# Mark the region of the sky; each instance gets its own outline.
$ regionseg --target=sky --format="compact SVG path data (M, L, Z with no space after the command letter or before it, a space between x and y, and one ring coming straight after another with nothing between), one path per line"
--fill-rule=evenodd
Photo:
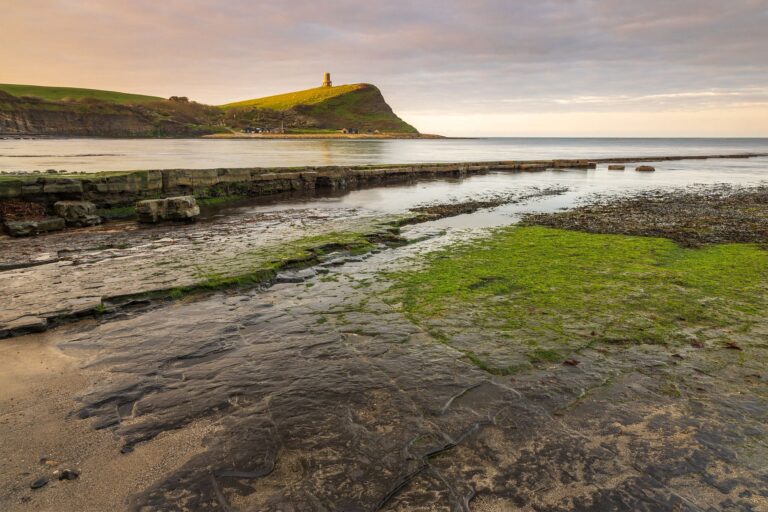
M425 133L464 136L693 136L768 137L768 0L397 0L377 1L343 0L0 0L0 82L96 88L162 96L183 95L204 103L217 104L320 86L323 71L330 71L335 84L365 82L377 85L398 115Z

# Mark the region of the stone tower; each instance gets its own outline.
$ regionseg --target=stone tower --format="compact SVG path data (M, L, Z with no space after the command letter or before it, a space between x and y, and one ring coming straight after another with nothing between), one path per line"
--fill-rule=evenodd
M329 72L325 72L324 75L323 84L322 82L322 87L331 87L332 85L330 74Z

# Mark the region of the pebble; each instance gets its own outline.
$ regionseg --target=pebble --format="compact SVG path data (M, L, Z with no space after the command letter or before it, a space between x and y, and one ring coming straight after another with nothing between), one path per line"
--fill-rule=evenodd
M62 469L64 470L54 472L54 476L58 478L58 480L74 480L78 478L80 474L79 470L69 469Z
M31 489L38 489L43 487L48 484L49 480L45 477L40 477L31 483L30 486Z

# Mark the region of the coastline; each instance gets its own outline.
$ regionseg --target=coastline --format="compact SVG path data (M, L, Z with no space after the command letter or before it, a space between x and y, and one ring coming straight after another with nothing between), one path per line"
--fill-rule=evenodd
M657 156L583 159L521 160L478 162L435 163L396 165L266 167L198 169L169 169L73 174L0 174L0 200L19 200L42 204L50 209L57 200L87 200L102 208L128 206L139 200L192 194L199 199L238 196L260 197L289 192L312 192L316 190L344 191L358 187L407 182L432 178L458 178L495 171L519 172L526 171L544 171L548 169L592 169L602 163L630 163L727 158L749 158L767 156L766 153Z
M433 134L384 133L374 134L367 133L363 134L325 133L287 133L283 134L275 133L218 133L198 137L205 139L279 139L305 140L328 139L355 139L359 140L376 139L446 139L450 137Z
M2 273L17 315L39 315L38 331L1 342L6 442L0 450L5 475L0 498L4 510L197 510L216 500L259 511L267 498L282 504L280 490L289 484L305 495L339 481L314 467L361 467L362 473L342 472L344 493L327 497L335 508L343 508L352 485L361 480L374 491L363 496L373 508L396 487L407 497L430 491L437 484L415 479L403 487L396 471L421 453L444 450L427 462L434 468L456 468L455 481L496 477L503 468L500 495L513 478L528 483L530 471L541 468L549 490L569 476L572 466L595 468L611 480L604 486L642 508L644 481L636 481L637 470L660 475L675 493L684 493L691 484L720 486L719 467L733 467L738 480L706 504L737 498L757 509L767 504L764 496L742 492L758 486L764 450L749 451L765 434L761 388L765 367L763 298L763 251L749 244L720 243L703 249L681 248L668 239L643 236L649 220L679 236L711 235L710 224L734 228L717 233L758 235L765 225L760 188L730 199L727 187L642 197L556 214L540 221L560 225L560 230L534 225L482 233L427 236L428 223L393 232L380 224L381 216L357 216L342 208L320 215L318 210L233 211L206 222L139 229L116 226L27 240L30 255L59 254L58 260ZM510 453L526 453L536 444L521 478L516 465L500 463ZM733 225L729 209L712 200L738 206L749 222ZM512 336L496 328L500 318L522 319ZM568 487L568 497L591 499L592 488ZM455 448L443 449L442 439L469 431ZM671 459L678 471L671 477L655 470ZM80 472L76 480L59 480L56 475L67 468ZM658 339L649 336L647 320L664 329ZM525 423L510 420L510 404L517 406ZM515 292L514 301L500 302L498 290ZM481 512L511 509L495 507L477 500ZM4 254L26 254L14 243ZM612 234L618 210L622 234ZM40 478L48 482L43 489L29 488ZM541 305L539 293L558 301ZM300 487L312 477L315 488ZM562 499L550 490L544 499Z

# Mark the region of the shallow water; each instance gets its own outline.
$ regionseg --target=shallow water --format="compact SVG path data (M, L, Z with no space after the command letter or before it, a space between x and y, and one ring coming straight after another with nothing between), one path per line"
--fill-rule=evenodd
M632 193L646 190L676 188L687 186L726 183L736 185L754 185L768 180L768 156L746 159L719 159L652 162L658 171L651 173L634 172L634 165L627 163L625 171L609 171L606 164L598 165L596 169L531 172L492 172L463 179L423 181L415 183L380 187L352 191L339 196L285 200L256 207L258 211L272 211L276 209L307 208L356 208L384 213L400 213L419 205L476 199L495 194L509 194L532 188L566 188L567 192L522 203L511 203L496 208L439 220L429 224L442 227L490 227L514 223L521 213L532 211L553 211L572 206L595 195ZM251 203L243 208L254 208Z
M0 171L61 169L88 172L147 169L288 166L359 165L370 164L545 159L562 158L587 158L768 152L768 139L692 139L614 138L510 138L411 140L317 140L105 139L72 138L64 139L9 139L0 139Z

